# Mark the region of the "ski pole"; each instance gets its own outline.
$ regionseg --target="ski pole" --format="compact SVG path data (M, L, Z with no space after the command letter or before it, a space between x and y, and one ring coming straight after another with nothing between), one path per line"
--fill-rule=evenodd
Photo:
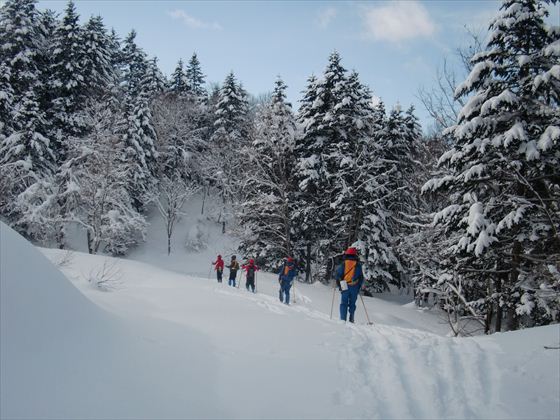
M255 285L253 286L255 286L254 293L257 293L257 272L255 269L254 276L254 281Z
M362 296L361 294L358 295L360 296L365 312L368 323L368 325L374 325L373 322L370 321L368 313Z
M212 265L214 264L210 263L210 267L208 275L208 280L210 280L211 270L212 272Z
M332 320L333 309L334 305L335 293L335 289L337 288L333 287L332 303L331 304L330 319Z
M294 279L293 288L294 288L293 292L294 296L293 303L297 303L296 294L296 285L297 279Z

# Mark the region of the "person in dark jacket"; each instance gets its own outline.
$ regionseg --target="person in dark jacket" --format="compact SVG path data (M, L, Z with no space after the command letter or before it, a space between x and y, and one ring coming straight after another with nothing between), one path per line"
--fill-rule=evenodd
M292 285L293 281L297 274L297 270L295 262L292 257L288 257L284 263L279 273L279 281L280 285L279 298L280 302L284 302L285 304L289 305L290 299L290 289Z
M340 314L341 320L348 321L354 323L354 315L356 308L356 302L362 285L364 280L362 266L359 260L356 248L350 247L345 251L342 264L339 265L335 273L335 278L341 293Z
M216 261L211 263L213 264L217 275L217 281L222 284L222 279L224 267L224 262L221 255L218 255Z
M256 271L258 271L259 267L255 265L254 259L250 259L247 265L242 265L242 270L243 268L246 272L246 287L249 291L251 287L251 289L254 294L255 292L255 286L256 288L255 281Z
M230 268L228 284L231 286L236 287L236 281L237 273L239 269L239 264L236 259L236 255L232 255L230 264L225 267Z

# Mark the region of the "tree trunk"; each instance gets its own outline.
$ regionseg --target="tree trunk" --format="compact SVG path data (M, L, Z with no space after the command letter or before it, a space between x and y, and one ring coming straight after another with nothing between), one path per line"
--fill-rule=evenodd
M496 317L495 332L501 332L502 328L502 320L503 312L501 307L500 304L502 288L502 280L501 278L502 274L501 274L497 276L497 278L495 288L498 296L498 300L495 304L496 310Z
M88 252L89 254L93 254L93 241L92 239L90 230L88 228L87 233L87 240Z
M65 249L65 237L64 233L63 226L64 225L60 224L57 229L56 239L59 249Z
M510 293L515 291L516 285L518 281L519 277L519 270L521 262L522 244L517 240L513 242L512 253L512 264L510 274L509 285ZM506 326L507 330L514 330L518 329L518 317L515 310L515 307L509 307L508 305L506 316Z
M204 213L205 202L207 194L207 187L204 188L204 193L202 203L201 211L201 215L205 214Z
M489 334L491 333L491 329L493 314L493 303L491 299L492 291L492 281L488 279L487 284L487 300L486 309L487 311L485 319L485 334Z
M305 279L307 283L311 283L312 282L311 277L311 245L309 242L306 247L306 279Z

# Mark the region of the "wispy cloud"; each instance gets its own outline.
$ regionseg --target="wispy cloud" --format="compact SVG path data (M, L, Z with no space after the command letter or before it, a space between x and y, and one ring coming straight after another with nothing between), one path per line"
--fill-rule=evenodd
M337 13L337 11L334 7L329 7L329 8L322 10L318 15L316 19L316 22L318 26L324 29L328 27L332 20L336 17Z
M417 1L394 1L390 3L380 6L367 7L363 16L366 34L367 37L377 40L393 42L398 43L410 39L425 37L429 37L435 32L436 26L424 6Z
M192 29L206 29L219 30L223 29L219 23L215 22L205 22L190 15L186 11L179 9L168 12L168 15L174 19L182 21L185 25Z

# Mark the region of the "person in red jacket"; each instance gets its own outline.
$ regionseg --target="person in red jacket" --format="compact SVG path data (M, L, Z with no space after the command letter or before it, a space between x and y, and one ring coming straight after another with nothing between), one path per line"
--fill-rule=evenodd
M255 284L255 274L259 269L257 265L256 267L254 260L250 259L248 263L248 264L242 266L242 267L246 272L246 287L248 291L251 287L251 289L254 294L255 292L256 287Z
M222 279L224 267L224 262L221 255L218 255L216 261L212 263L217 274L217 280L220 284L222 281Z

